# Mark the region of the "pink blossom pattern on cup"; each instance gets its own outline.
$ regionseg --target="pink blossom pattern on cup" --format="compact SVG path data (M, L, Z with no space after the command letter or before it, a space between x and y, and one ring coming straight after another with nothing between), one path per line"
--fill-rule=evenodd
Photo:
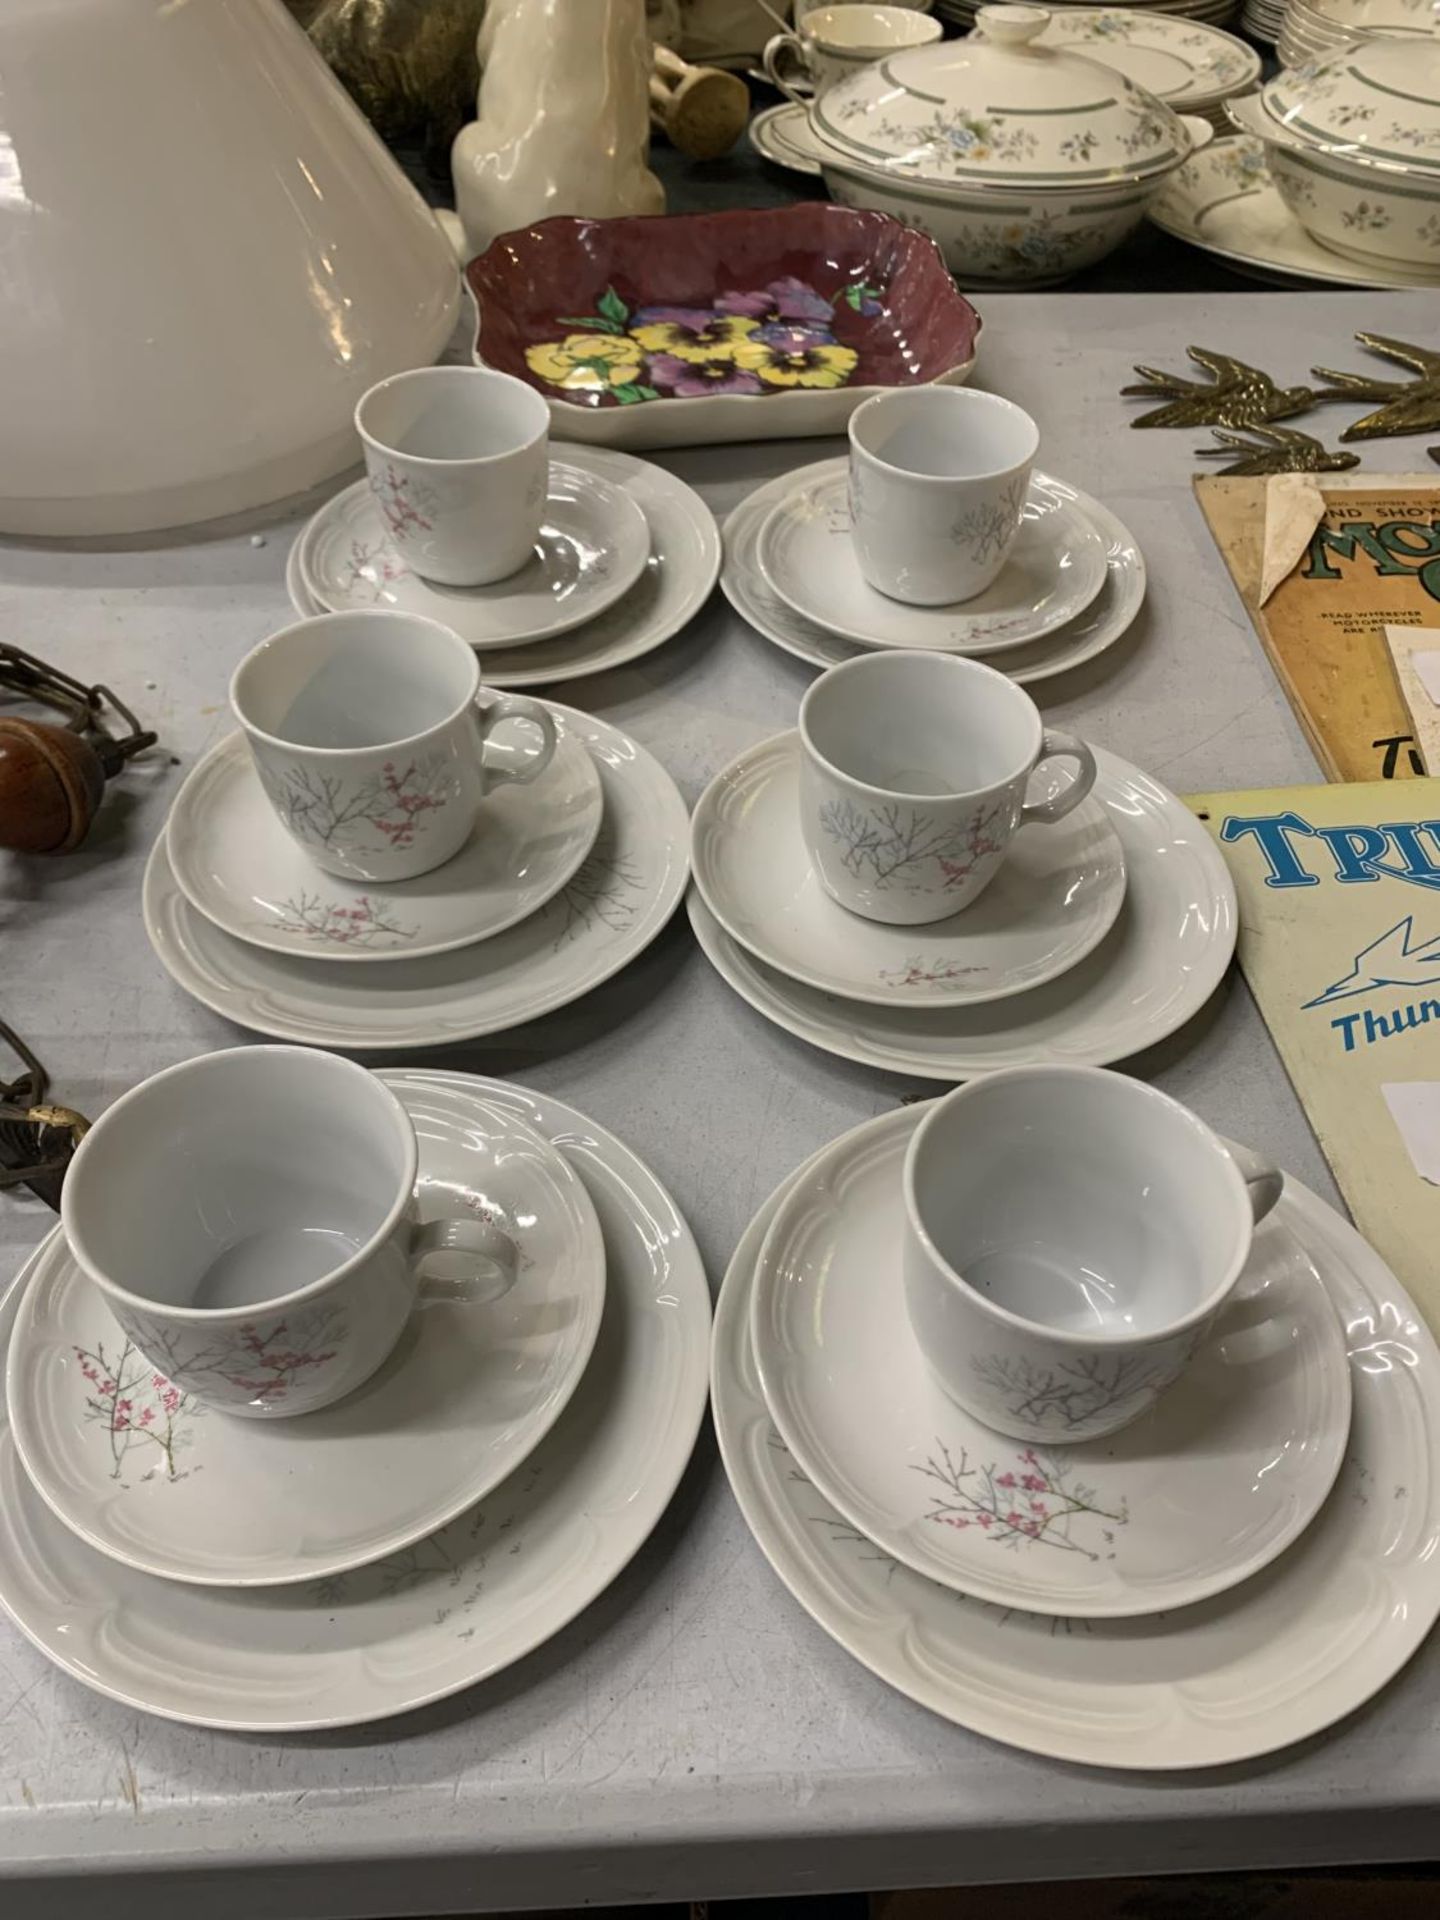
M322 900L320 896L302 892L283 901L273 925L280 931L305 935L321 946L346 946L370 948L402 943L414 938L419 928L403 925L393 917L392 908L368 894L357 895L349 902Z
M1114 1558L1114 1532L1130 1522L1127 1502L1106 1497L1081 1481L1074 1464L1028 1447L1017 1453L1012 1464L998 1461L972 1464L964 1447L957 1458L938 1440L936 1452L913 1470L933 1483L926 1520L958 1530L976 1529L995 1544L1014 1551L1039 1547L1080 1554L1092 1561Z
M267 760L256 757L257 772L284 825L303 844L356 855L413 847L424 816L441 812L456 794L456 780L450 756L439 754L404 761L386 760L378 773L357 781L319 773L314 767L292 764L276 770Z
M386 461L370 473L371 490L392 535L431 530L438 503L434 489L414 475L398 472L393 462Z
M153 1462L141 1475L142 1480L152 1479L158 1469L152 1457L157 1452L167 1480L177 1479L176 1453L192 1439L188 1422L200 1411L179 1388L155 1369L128 1339L112 1361L102 1342L93 1351L76 1347L74 1351L86 1386L84 1418L105 1433L112 1461L110 1478L123 1482L127 1473L135 1471L131 1456L151 1456Z
M1179 1376L1189 1353L1158 1362L1148 1356L1085 1355L1050 1366L1032 1362L1019 1355L973 1354L970 1363L977 1380L994 1394L1008 1419L1053 1429L1060 1438L1091 1427L1097 1420L1122 1411L1133 1402L1138 1409Z
M306 1311L295 1311L267 1324L255 1321L201 1334L187 1341L177 1328L164 1326L133 1313L117 1316L128 1340L162 1372L206 1377L208 1396L217 1403L279 1410L298 1384L317 1376L334 1361L348 1335L347 1321L337 1307L323 1303Z
M938 818L924 810L897 801L866 809L845 796L823 803L818 814L823 832L839 846L845 870L881 890L929 891L962 887L982 865L999 861L1008 837L1008 807L1002 802L978 809L963 823Z

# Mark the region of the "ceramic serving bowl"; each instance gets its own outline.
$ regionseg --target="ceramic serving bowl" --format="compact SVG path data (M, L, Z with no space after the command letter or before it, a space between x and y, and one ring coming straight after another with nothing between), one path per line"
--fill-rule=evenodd
M1313 65L1282 72L1259 93L1227 103L1234 125L1264 142L1270 175L1288 207L1312 238L1342 255L1364 262L1440 272L1440 43L1374 39L1341 49Z
M1177 114L1128 78L1072 51L1038 44L1052 17L1043 7L997 5L981 8L976 36L883 59L833 88L809 108L809 123L831 197L845 205L889 212L933 234L952 270L963 278L1015 285L1055 282L1104 257L1136 226L1159 183L1214 135L1206 120Z
M503 236L466 269L479 320L474 359L522 378L547 398L555 431L567 439L636 449L841 432L862 400L889 388L965 380L974 364L981 319L952 283L933 240L880 213L806 204L698 215L589 219L558 216Z

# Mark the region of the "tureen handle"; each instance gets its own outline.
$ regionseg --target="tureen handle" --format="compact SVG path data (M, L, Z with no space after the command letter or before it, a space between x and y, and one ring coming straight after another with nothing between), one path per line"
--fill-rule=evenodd
M1046 8L1019 4L993 4L980 7L976 19L976 33L990 44L1018 47L1031 41L1044 31L1052 16Z

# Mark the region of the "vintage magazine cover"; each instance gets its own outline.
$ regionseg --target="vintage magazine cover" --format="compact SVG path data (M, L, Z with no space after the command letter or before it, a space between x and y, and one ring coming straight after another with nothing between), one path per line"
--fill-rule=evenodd
M1303 475L1275 476L1267 480L1206 477L1196 482L1197 497L1262 644L1323 769L1332 780L1364 781L1425 775L1384 636L1385 625L1440 627L1440 484L1434 477L1366 475L1315 478Z
M1394 1269L1440 1331L1440 779L1419 779L1190 796L1189 802L1220 844L1240 896L1240 963L1356 1224Z

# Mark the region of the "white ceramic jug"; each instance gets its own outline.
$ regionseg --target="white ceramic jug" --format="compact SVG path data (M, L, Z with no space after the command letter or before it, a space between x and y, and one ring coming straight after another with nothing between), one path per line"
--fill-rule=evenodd
M556 213L601 217L664 212L664 190L648 167L650 49L644 0L491 0L478 39L481 72L476 122L462 129L451 152L457 207L470 255L483 251L498 234Z
M149 0L0 0L0 533L123 534L208 519L273 501L318 484L360 458L351 418L358 395L385 374L436 358L452 331L459 293L452 251L432 216L279 0Z

